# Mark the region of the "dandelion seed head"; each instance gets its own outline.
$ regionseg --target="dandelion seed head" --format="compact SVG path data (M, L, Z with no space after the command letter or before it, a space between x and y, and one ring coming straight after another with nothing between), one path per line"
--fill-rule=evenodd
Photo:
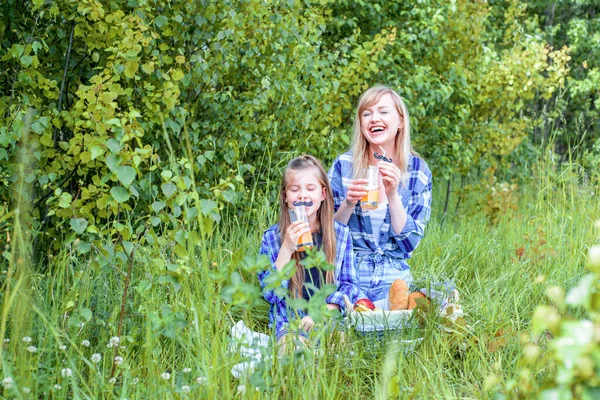
M54 387L57 391L58 390L62 389L62 386L58 384L55 384Z
M62 351L66 350L67 346L63 344L61 344L60 346L59 344L59 349Z
M111 344L111 348L113 346L118 346L120 342L120 341L119 337L111 337L109 341L109 343Z
M109 382L109 383L113 384L116 383L116 378L114 377L110 379Z
M132 382L133 382L134 386L135 385L139 382L139 378L135 377L137 378L134 378Z
M169 372L163 372L161 375L162 378L166 380L170 379L171 375Z
M27 352L28 351L32 353L35 353L37 350L38 349L34 346L28 346L27 348Z
M30 343L32 341L31 337L26 336L22 338L22 341L26 343Z
M240 394L244 394L246 390L246 389L245 385L238 385L237 389L237 393Z
M94 353L93 355L92 353L91 360L92 362L96 363L100 361L102 357L101 356L99 353Z
M72 370L69 368L64 368L63 370L62 368L61 375L64 377L71 377L72 375Z
M81 345L85 347L89 347L90 346L90 342L87 340L83 340L81 343Z
M123 357L119 356L117 356L114 358L114 362L116 365L120 365L123 361Z
M190 391L190 386L186 385L185 385L181 387L181 391L184 393L189 393Z
M183 369L184 374L185 373L187 373L191 372L191 368L186 367L186 368Z
M4 343L9 343L10 341L10 339L9 338L5 338L4 341Z
M22 391L27 394L31 392L31 389L28 387L24 387L23 386Z

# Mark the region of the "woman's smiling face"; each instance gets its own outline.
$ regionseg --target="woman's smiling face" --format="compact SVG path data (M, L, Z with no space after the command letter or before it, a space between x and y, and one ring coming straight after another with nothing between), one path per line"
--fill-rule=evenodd
M387 144L394 143L395 138L402 126L402 121L395 102L390 94L386 93L380 97L378 101L364 108L360 113L361 131L366 140L372 145L383 146Z

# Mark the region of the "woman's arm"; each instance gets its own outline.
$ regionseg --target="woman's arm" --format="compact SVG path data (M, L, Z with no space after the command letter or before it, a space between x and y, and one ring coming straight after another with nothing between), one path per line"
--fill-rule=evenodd
M397 244L402 252L409 255L417 246L423 237L426 225L429 220L431 214L432 186L432 178L430 170L422 159L414 157L413 168L409 173L408 181L407 185L410 196L406 210L404 208L401 197L396 193L395 200L390 200L390 205L391 227L390 235Z

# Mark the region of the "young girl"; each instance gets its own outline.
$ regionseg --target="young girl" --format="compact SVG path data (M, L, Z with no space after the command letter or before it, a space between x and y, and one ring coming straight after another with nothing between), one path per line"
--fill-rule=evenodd
M346 294L353 303L357 299L358 289L353 261L352 242L349 227L334 220L333 198L330 184L324 169L318 160L312 156L304 155L290 161L284 173L280 193L280 214L279 223L266 230L262 239L260 254L268 255L272 270L281 270L291 259L295 260L297 270L290 280L281 283L287 289L291 298L303 298L308 300L312 294L304 284L309 282L319 289L326 284L336 284L337 290L326 298L328 309L343 311L344 307L343 295ZM270 304L270 323L275 327L278 344L285 344L287 334L297 334L289 331L288 323L294 314L287 306L285 297L278 296L272 291L264 291L263 295ZM327 262L335 266L335 271L329 270L324 273L317 267L306 270L299 262L305 257L304 252L295 250L299 238L306 232L312 232L313 240L317 248L321 248L325 253ZM307 204L308 223L300 221L290 222L289 210L299 201ZM301 309L298 313L302 319L299 332L301 336L310 330L314 324L314 320ZM262 288L266 286L265 280L270 273L271 269L258 273Z
M360 288L360 297L367 297L373 301L385 299L394 280L402 279L410 283L412 278L407 261L422 238L431 213L432 175L425 161L414 152L411 145L408 111L401 97L394 90L382 85L369 88L360 98L355 116L353 144L351 150L337 157L329 172L336 209L335 219L348 225L352 231L353 247ZM378 208L369 210L361 206L361 199L368 194L365 179L361 179L361 171L368 166L378 166L380 176Z

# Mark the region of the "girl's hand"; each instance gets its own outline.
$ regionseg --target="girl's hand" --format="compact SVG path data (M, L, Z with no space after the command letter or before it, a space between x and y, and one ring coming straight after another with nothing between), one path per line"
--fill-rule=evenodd
M368 191L367 184L368 186L368 179L356 179L351 181L346 194L346 202L353 206L357 204L357 203L362 197L367 195Z
M310 233L310 228L309 224L300 220L294 221L296 222L291 223L286 232L285 238L281 246L291 251L292 253L296 251L296 247L298 243L299 239L304 233Z
M387 198L389 198L397 195L397 191L401 180L401 172L399 168L395 165L391 163L387 162L383 162L379 161L378 164L379 169L382 179Z
M300 323L300 329L301 329L307 332L311 330L315 324L313 320L310 316L306 315L308 316L303 317Z

